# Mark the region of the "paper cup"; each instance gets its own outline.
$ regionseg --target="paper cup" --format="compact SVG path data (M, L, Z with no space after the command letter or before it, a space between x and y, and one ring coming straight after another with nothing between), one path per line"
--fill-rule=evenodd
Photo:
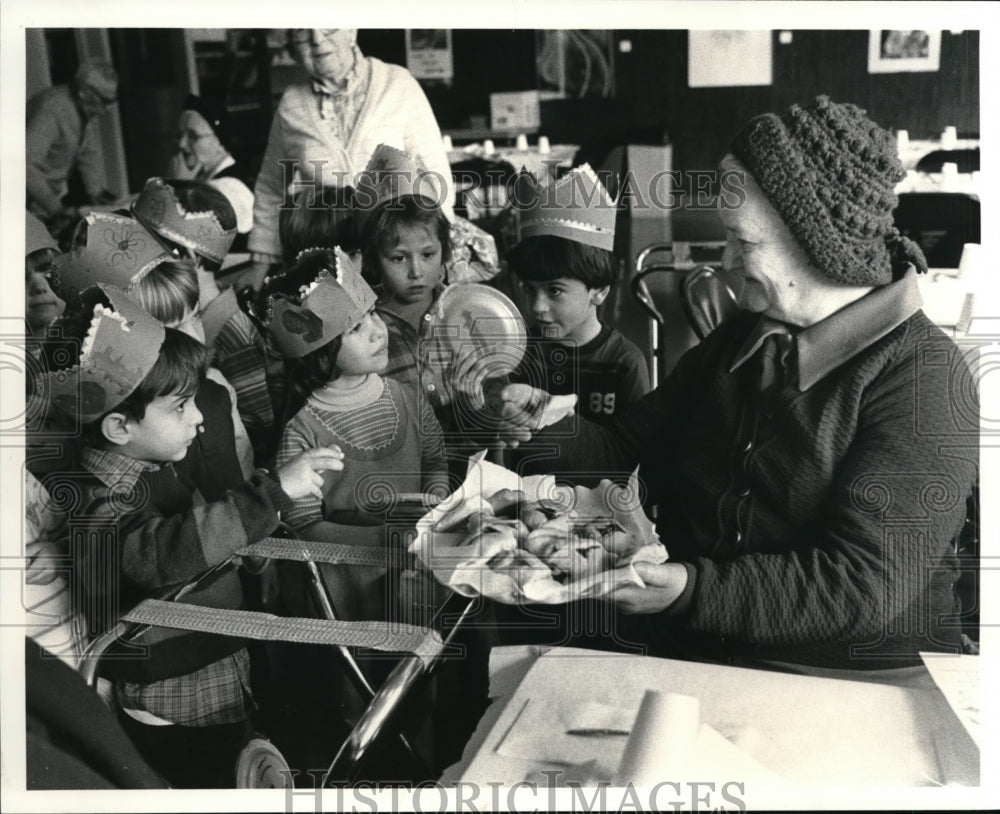
M960 261L958 273L959 278L974 280L981 257L981 244L968 243L964 245Z
M444 135L442 139L443 143L444 151L448 152L453 150L453 144L452 139L450 135Z
M957 129L953 126L948 126L943 130L941 137L941 148L945 150L954 150L957 145Z
M942 188L946 190L954 190L958 184L958 168L956 163L950 162L946 162L942 165L941 180Z
M540 136L538 140L538 147L539 153L544 155L550 153L550 143L548 137L544 136Z
M527 137L523 134L518 134L516 141L516 149L519 151L528 151L528 142Z
M896 135L899 155L905 153L909 146L909 135L907 130L903 129L897 131Z

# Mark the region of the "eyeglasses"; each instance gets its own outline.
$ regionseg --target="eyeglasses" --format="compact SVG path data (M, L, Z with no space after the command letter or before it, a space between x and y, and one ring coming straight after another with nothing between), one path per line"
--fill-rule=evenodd
M290 36L290 42L294 45L307 45L311 44L313 36L313 31L316 31L317 38L326 41L332 40L340 29L292 29Z
M106 97L101 94L95 89L89 86L85 86L85 88L93 97L96 100L105 108L109 108L118 103L118 97Z
M192 130L184 130L174 134L174 139L179 142L181 139L186 137L188 141L195 142L201 139L208 138L215 134L211 132L200 132Z

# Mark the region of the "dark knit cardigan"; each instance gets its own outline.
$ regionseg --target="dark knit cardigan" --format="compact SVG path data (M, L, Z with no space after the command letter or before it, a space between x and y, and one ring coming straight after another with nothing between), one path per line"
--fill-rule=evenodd
M759 408L758 363L729 370L759 318L747 313L725 324L683 357L672 375L655 391L603 427L573 417L539 434L531 444L540 452L547 445L558 454L536 462L536 469L559 472L628 472L638 464L643 484L659 507L659 531L672 559L687 565L688 588L668 610L639 620L656 653L678 657L772 659L861 670L915 664L918 650L948 650L959 638L953 587L956 575L951 543L961 528L978 461L978 399L970 375L955 345L920 310L802 390L794 382L784 387L766 409Z

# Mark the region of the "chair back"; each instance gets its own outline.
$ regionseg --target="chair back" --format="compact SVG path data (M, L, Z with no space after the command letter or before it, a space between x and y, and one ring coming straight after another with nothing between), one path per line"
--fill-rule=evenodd
M932 193L916 192L899 194L899 205L894 214L894 221L901 233L915 241L922 248L930 268L958 268L965 243L981 243L981 208L979 200L965 193L936 192Z
M736 314L740 309L738 297L719 271L709 266L701 266L687 273L681 281L680 291L682 307L694 332L701 341L723 322Z

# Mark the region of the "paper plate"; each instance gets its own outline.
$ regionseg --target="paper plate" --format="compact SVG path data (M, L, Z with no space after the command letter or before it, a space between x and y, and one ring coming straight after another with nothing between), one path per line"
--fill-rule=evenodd
M278 749L268 740L261 738L253 738L243 749L238 758L236 769L236 788L263 789L284 789L291 781L289 766Z
M509 374L520 364L526 350L527 334L524 321L516 305L505 295L492 287L475 283L452 284L446 288L428 314L429 338L436 341L430 363L436 369L443 370L457 353L471 342L477 351L487 358L491 377Z

